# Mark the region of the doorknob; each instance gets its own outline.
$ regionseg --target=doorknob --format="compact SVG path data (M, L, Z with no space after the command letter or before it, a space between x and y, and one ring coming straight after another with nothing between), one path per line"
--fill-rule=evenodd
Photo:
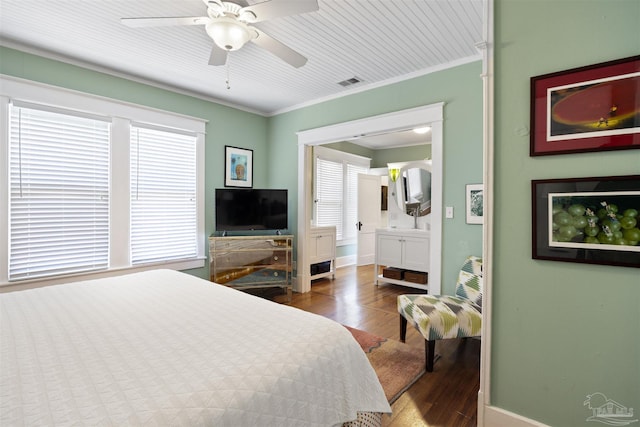
M356 223L356 228L359 230L357 231L361 231L361 229L363 224L359 221L360 222Z

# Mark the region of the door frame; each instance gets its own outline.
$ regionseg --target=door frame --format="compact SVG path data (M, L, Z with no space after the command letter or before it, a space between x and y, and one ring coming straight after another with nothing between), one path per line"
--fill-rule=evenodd
M307 250L312 217L312 199L313 169L312 146L353 139L353 135L363 135L377 133L385 133L410 129L428 124L432 127L432 182L440 184L432 186L431 252L429 277L432 293L441 294L442 245L443 171L443 102L423 106L330 125L313 129L297 132L298 142L298 172L297 241L297 274L295 288L297 292L309 292L311 288L308 251Z

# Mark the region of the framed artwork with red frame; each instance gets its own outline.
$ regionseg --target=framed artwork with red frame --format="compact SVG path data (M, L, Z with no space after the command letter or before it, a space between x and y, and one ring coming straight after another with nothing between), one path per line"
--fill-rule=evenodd
M531 126L530 155L534 156L640 148L640 55L626 58L544 75L531 77Z

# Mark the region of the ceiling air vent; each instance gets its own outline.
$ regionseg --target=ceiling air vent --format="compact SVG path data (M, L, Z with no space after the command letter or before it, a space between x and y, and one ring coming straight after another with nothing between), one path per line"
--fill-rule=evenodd
M338 82L338 84L344 87L348 86L362 82L362 79L359 78L354 76L354 77Z

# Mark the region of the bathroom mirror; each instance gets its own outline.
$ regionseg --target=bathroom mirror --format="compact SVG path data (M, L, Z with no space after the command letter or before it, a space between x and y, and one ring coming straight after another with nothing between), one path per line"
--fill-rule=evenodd
M389 165L390 191L395 202L402 212L408 215L415 216L425 216L431 212L431 175L430 166L428 161L422 162L411 162L399 167L395 167L399 165Z

